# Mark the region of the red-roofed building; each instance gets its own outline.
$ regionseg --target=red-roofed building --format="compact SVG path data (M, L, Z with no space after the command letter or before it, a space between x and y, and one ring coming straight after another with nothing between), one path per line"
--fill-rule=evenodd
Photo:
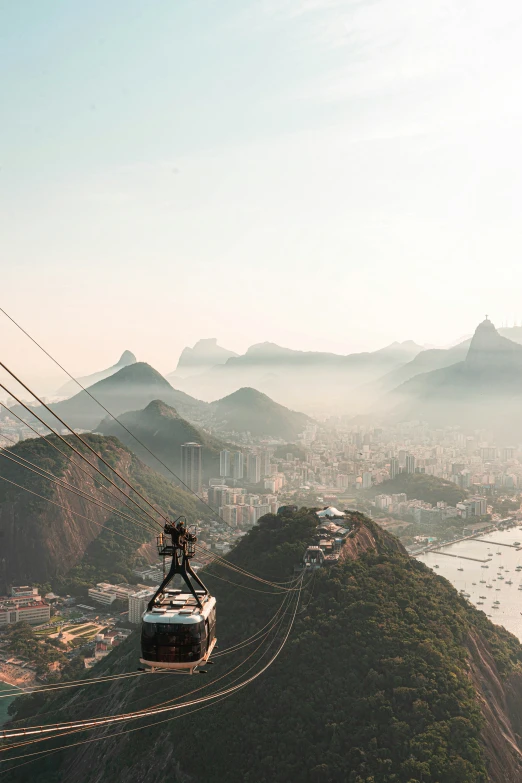
M32 625L37 625L49 622L50 618L50 605L41 600L28 603L21 603L15 599L8 599L0 599L0 627L10 624L16 623L20 621L24 621Z

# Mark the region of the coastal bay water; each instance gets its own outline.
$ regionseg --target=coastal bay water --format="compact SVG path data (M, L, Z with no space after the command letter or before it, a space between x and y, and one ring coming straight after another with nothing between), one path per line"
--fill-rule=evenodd
M0 728L8 719L8 707L15 697L9 698L0 698ZM3 682L4 681L0 681L0 697L2 697L5 693L9 693L13 691L13 686Z
M522 550L518 551L514 544L522 541L522 529L513 528L505 531L497 531L480 537L481 541L474 539L468 539L443 548L441 552L429 552L421 555L417 558L440 575L449 580L458 591L469 595L468 599L476 608L485 612L492 622L503 626L522 642L522 588L522 570L516 571L517 566L522 567ZM466 556L477 560L466 560ZM485 560L489 562L477 562Z

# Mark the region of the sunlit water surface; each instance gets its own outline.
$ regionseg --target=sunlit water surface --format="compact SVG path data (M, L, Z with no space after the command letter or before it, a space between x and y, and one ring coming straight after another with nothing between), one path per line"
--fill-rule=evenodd
M489 543L484 543L474 540L468 540L444 547L442 551L459 557L449 557L440 553L430 552L417 558L437 573L450 581L457 590L470 594L468 600L478 609L483 611L495 623L503 626L522 641L522 588L522 571L516 571L517 566L522 566L522 551L505 546L495 546L495 543L512 545L516 542L522 542L522 530L515 528L505 531L491 533L480 537ZM485 563L465 559L465 556L490 561Z

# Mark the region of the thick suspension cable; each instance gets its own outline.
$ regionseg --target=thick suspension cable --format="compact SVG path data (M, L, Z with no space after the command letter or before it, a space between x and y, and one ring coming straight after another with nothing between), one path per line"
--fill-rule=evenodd
M42 438L45 442L59 453L75 468L79 470L92 480L94 475L84 468L82 464L75 462L69 453L61 450L58 445L47 436L38 432L34 427L19 416L4 403L0 401L0 407L4 406L8 413L30 429L38 438ZM116 497L111 490L111 486L107 486L102 482L100 487L108 496L127 507L131 512L136 513L135 507L130 506L127 501L128 497L126 493L122 494L120 488L117 488L119 493ZM18 443L4 434L6 433L0 433L1 437L11 441L15 445ZM56 435L47 425L43 425L53 434ZM148 523L148 519L144 515L142 519ZM102 474L104 479L108 480L104 473ZM86 462L92 467L92 463Z
M10 316L0 307L0 311L41 350L64 372L68 375L70 379L76 382L81 389L87 393L92 400L96 403L116 422L138 443L170 473L175 478L202 503L228 527L232 527L205 501L190 487L183 482L167 465L144 444L113 414L75 378L47 351L25 330ZM97 456L96 452L56 414L33 392L24 384L0 361L0 365L54 416ZM169 521L165 516L154 508L151 504L146 501L164 520ZM245 575L255 578L257 577L251 574L245 571ZM28 411L33 415L32 411ZM113 471L118 475L117 471ZM140 493L136 493L141 497Z
M144 496L129 483L123 476L100 455L72 428L54 411L33 391L10 370L4 363L0 361L0 366L53 416L66 428L70 430L71 434L79 440L84 446L125 484L133 491L151 508L153 512L161 516L165 522L169 522L168 517L159 510ZM153 518L158 525L157 520Z
M281 624L282 618L278 619L289 599L288 594L283 600L275 613L270 619L267 624L254 635L236 644L217 653L213 653L212 658L235 652L258 641L267 637L277 624ZM240 663L215 680L168 701L162 702L162 704L167 704L205 689L228 677L235 671L245 664L255 653L259 647L257 647L249 656ZM57 690L67 687L74 682L80 687L84 684L89 684L95 681L89 680L83 680L79 681L73 681L63 685L58 683L51 686L44 686ZM41 741L47 738L42 738L24 743L18 743L10 747L15 748ZM111 682L119 676L117 675L109 675L104 678L98 678L100 682ZM67 705L59 708L42 713L38 713L39 715L54 714L58 711L67 709ZM89 699L89 703L107 698L105 695ZM138 672L125 675L118 675L122 678L143 674L143 672ZM145 674L171 674L175 672L145 672ZM24 721L24 719L18 719L20 720L10 721L10 726ZM132 703L143 701L144 697L130 701ZM35 691L27 691L28 696ZM12 698L12 694L5 697ZM18 695L26 695L18 693Z
M134 504L139 509L140 513L144 514L150 518L154 524L162 526L147 510L142 508L132 496L128 494L109 477L94 464L87 459L84 455L59 433L43 420L28 406L18 398L4 385L0 383L0 387L9 394L29 413L37 419L70 449L107 481ZM115 472L113 468L104 460L84 441L80 438L80 442L87 445L89 450L99 459L111 469ZM139 495L141 494L136 490L125 479L125 482L130 488L134 492ZM77 434L65 424L63 425L70 431L72 435L78 438ZM0 366L3 366L1 362Z
M133 503L142 513L146 513L157 525L158 521L153 519L150 514L128 495L98 468L94 465L71 444L64 438L60 434L55 431L26 405L20 400L6 387L0 384L0 388L2 388L9 394L26 410L37 419L76 454L90 466L94 468L101 476L107 480L120 492ZM218 561L222 565L255 580L275 587L279 589L281 585L261 578L236 566L228 561L199 547L198 548L201 554L209 555ZM68 425L63 425L72 431L75 434ZM86 442L81 439L82 443ZM97 454L91 449L95 455ZM3 366L1 362L0 366Z
M138 519L129 515L102 501L92 497L86 492L55 476L48 471L25 459L16 455L10 453L2 447L0 447L0 458L6 458L21 467L45 479L93 504L110 511L124 519L132 523L145 528L149 531L151 529Z
M253 574L210 551L196 544L196 551L202 555L204 554L210 557L216 565L220 565L242 575L247 576L257 581L277 588L282 591L292 589L285 586L294 583L297 579L291 579L280 583L264 579Z
M16 696L21 696L32 695L40 693L49 693L60 690L97 684L134 677L139 677L151 674L151 672L137 672L108 675L103 677L69 681L65 683L54 683L44 686L38 686L21 689L17 687L7 692L2 691L0 695L0 699L9 698Z
M158 725L187 715L216 703L228 697L229 696L222 696L214 701L210 702L190 711L186 712L179 716L173 716L142 727L138 727L134 729L128 729L124 731L95 738L85 740L56 748L51 751L42 751L30 753L8 759L4 759L1 763L8 763L20 758L35 757L39 757L66 748L84 744L88 742L93 742L113 736L117 736L146 728L152 725ZM261 645L261 644L241 662L216 680L211 683L208 683L184 694L185 697L205 689L219 681L224 679L234 672L244 666L247 661L253 657ZM18 743L0 749L2 752L41 742L51 738L49 737L39 737L35 739ZM52 738L62 737L81 732L84 728L78 728L55 734ZM156 707L173 703L184 696L179 696L174 699L160 703ZM262 658L269 650L275 640L275 636L261 657ZM281 605L279 612L289 600L289 596L286 596ZM247 669L246 674L253 669L256 664ZM283 619L282 616L276 624L280 625ZM241 675L230 682L235 683L241 676ZM267 636L274 626L263 636ZM9 767L9 771L15 767ZM25 762L26 764L32 762Z
M215 509L214 509L188 485L167 465L150 449L116 416L112 413L86 388L65 368L34 338L11 316L3 309L0 306L0 311L45 354L74 382L121 427L161 465L178 481L204 505L227 526L233 529L231 525L225 521Z
M72 510L66 506L50 499L23 486L5 477L0 475L0 480L4 481L35 496L69 512L76 516L84 519L98 526L98 527L106 529L142 547L143 542L132 538L118 531L114 531L106 525L97 521L78 512Z
M230 687L216 693L180 704L171 705L113 716L105 716L96 720L88 719L83 721L55 724L51 726L29 727L25 729L19 729L12 731L0 731L0 739L17 738L24 738L31 735L41 735L46 734L51 735L64 729L85 729L137 719L142 717L155 715L203 703L219 697L231 694L245 687L264 673L277 658L286 644L294 623L301 593L298 593L295 601L295 605L290 623L281 643L275 653L270 659L259 671L236 686Z

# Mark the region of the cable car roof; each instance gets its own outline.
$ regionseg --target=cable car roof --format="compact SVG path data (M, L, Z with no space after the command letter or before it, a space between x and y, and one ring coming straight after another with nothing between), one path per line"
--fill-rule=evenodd
M143 615L143 620L150 623L157 622L173 624L192 624L199 623L202 619L207 617L210 611L216 604L215 598L206 595L201 591L196 591L203 604L202 610L198 607L196 601L192 595L188 593L182 593L181 590L171 589L167 589L161 598L159 604Z

